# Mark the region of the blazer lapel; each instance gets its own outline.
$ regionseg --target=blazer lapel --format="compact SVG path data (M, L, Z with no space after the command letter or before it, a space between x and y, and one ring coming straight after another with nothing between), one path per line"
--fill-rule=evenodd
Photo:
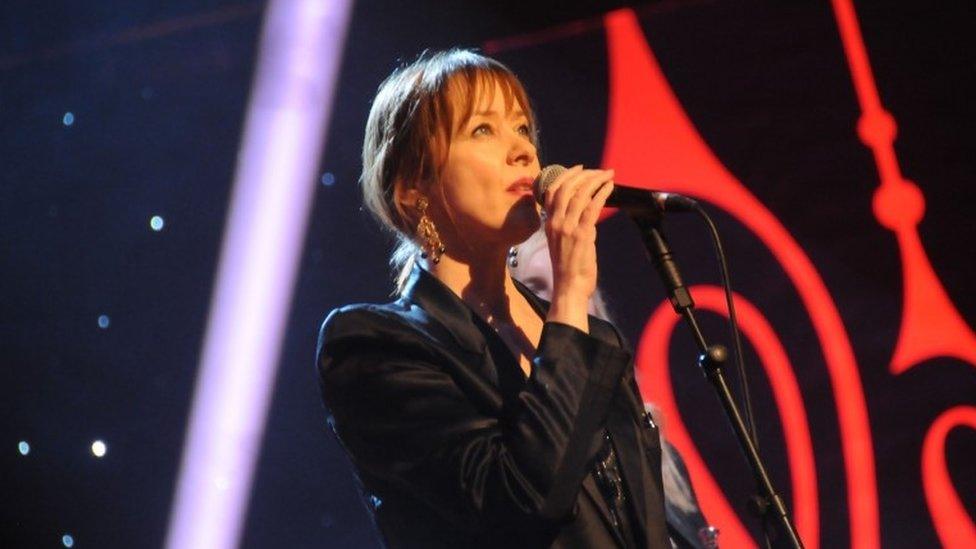
M485 338L476 325L475 314L454 292L435 277L415 264L401 294L401 298L407 306L415 304L439 323L444 331L439 339L443 341L452 341L465 351L480 354L485 352Z
M452 290L419 266L415 265L401 293L400 302L415 320L415 324L426 330L433 339L450 348L450 357L459 360L468 371L478 373L484 382L483 390L491 389L493 405L501 406L501 396L498 392L499 386L499 376L484 335L476 323L481 320Z

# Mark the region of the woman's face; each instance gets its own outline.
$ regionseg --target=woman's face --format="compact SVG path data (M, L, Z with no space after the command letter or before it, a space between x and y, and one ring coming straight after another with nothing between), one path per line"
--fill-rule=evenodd
M440 180L449 213L458 233L450 235L476 250L481 246L511 246L524 240L539 227L538 210L532 195L532 183L541 170L533 140L529 120L515 100L507 110L505 96L500 85L496 84L494 93L481 93L470 119L454 125L458 128L452 139Z

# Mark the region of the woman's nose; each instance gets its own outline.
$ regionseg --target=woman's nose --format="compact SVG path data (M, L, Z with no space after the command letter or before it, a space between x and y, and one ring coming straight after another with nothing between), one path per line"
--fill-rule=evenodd
M514 164L522 164L527 165L532 163L536 157L536 151L535 147L524 135L513 132L512 142L509 149L508 158L509 163Z

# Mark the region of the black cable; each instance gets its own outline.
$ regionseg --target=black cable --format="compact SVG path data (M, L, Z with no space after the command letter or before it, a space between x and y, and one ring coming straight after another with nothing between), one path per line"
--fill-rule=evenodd
M737 372L739 380L740 406L745 412L746 422L750 437L758 453L759 446L752 406L751 397L744 362L741 338L736 315L732 290L731 278L725 253L717 228L710 216L698 203L694 203L693 208L705 221L709 229L710 234L720 266L721 276L729 312L729 324L734 347L734 354Z

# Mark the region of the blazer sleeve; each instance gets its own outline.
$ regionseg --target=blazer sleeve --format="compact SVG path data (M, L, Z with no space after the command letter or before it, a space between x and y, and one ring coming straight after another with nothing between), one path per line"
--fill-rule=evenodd
M513 407L500 417L491 416L471 400L448 372L462 366L449 364L456 358L408 329L383 329L390 319L380 319L378 313L360 309L339 309L331 314L322 327L317 362L324 401L331 415L332 425L360 472L407 489L462 526L476 529L547 528L569 519L594 450L592 442L604 421L631 355L626 350L567 325L550 322L545 323L530 376Z

